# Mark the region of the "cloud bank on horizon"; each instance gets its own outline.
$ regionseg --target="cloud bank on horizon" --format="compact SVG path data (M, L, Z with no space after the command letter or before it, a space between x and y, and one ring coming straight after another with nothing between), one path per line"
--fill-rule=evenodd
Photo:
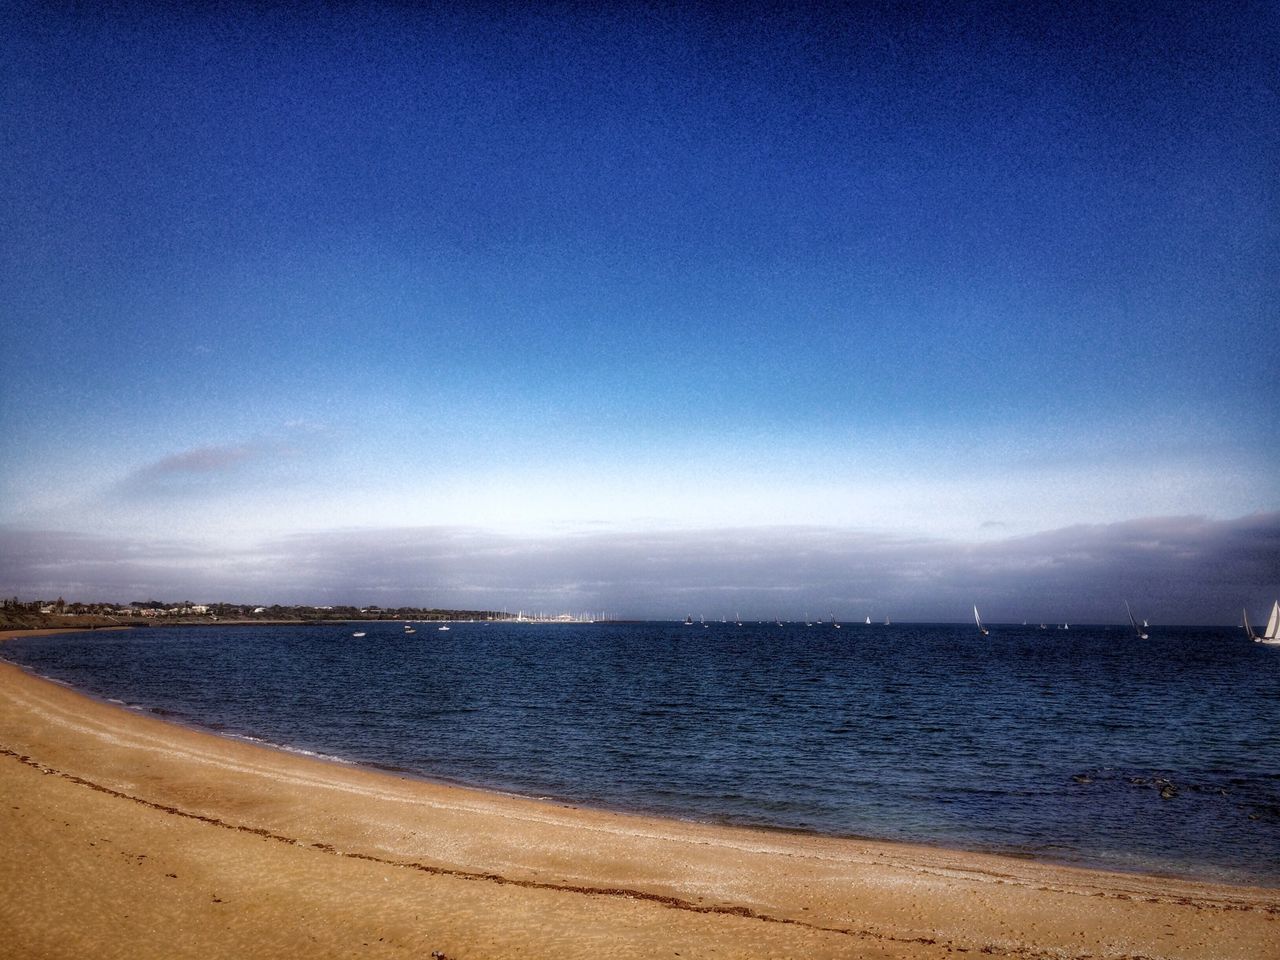
M0 12L0 177L7 201L0 206L0 524L6 532L0 591L238 594L340 600L339 589L493 605L600 607L639 614L685 614L672 597L769 616L882 605L900 616L951 618L950 604L981 581L997 604L1019 585L1050 606L1057 570L1068 617L1100 617L1098 570L1145 559L1138 542L1197 543L1184 568L1156 549L1151 593L1187 619L1221 619L1220 599L1262 589L1240 557L1264 550L1280 496L1280 405L1267 387L1280 365L1280 222L1275 215L1280 112L1272 79L1280 16L1274 5L1152 11L1100 7L1066 16L1037 4L721 10L526 11L485 2L429 11L396 4L294 10L233 3L153 13L146 5ZM431 579L444 563L418 540L459 543L459 579ZM747 590L798 604L775 611L747 603Z
M761 619L839 616L843 619L962 620L975 601L989 621L1117 622L1125 598L1154 623L1236 623L1241 607L1262 608L1273 599L1280 562L1280 512L1225 521L1181 516L1077 527L977 543L816 528L754 528L636 533L605 532L552 537L520 537L458 527L340 530L294 535L229 548L176 539L126 539L0 527L0 580L22 594L50 597L59 593L122 602L150 599L279 603L430 606L552 613L585 612L632 618L696 616Z

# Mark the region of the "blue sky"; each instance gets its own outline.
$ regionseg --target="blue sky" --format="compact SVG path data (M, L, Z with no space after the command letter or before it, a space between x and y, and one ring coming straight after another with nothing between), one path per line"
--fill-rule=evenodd
M1274 371L1280 366L1280 105L1276 85L1280 17L1271 3L1147 11L1137 5L880 7L864 12L669 9L519 12L485 4L431 14L383 4L350 9L220 5L192 10L124 4L104 13L3 8L0 23L0 307L4 328L0 521L9 532L112 538L119 544L178 538L223 561L290 538L447 528L517 538L688 536L705 545L726 530L817 530L973 545L1169 516L1219 523L1280 510ZM14 590L55 587L57 570L14 580ZM661 613L660 589L634 612Z

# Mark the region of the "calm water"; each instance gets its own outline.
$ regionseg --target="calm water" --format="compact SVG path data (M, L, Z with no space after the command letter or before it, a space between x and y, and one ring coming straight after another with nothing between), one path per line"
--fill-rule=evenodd
M971 627L716 625L706 627L659 624L585 625L455 624L448 633L423 624L409 637L399 625L158 629L11 640L0 653L39 672L182 722L416 775L570 801L702 819L994 850L1066 862L1280 886L1280 649L1246 642L1235 629L1155 628L1145 643L1118 628L1059 631L998 626L984 639ZM1177 795L1161 798L1160 779L1173 783Z

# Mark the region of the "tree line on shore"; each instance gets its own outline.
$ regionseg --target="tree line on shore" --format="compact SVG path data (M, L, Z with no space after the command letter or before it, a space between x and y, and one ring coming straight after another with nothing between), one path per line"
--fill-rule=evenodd
M0 626L12 628L33 628L64 625L74 626L143 623L165 620L185 622L227 622L268 620L314 622L353 620L497 620L515 619L503 611L410 607L394 607L338 605L317 606L301 605L259 605L222 602L199 604L190 601L170 602L151 599L126 603L102 602L69 602L60 597L55 600L23 600L14 597L0 600Z

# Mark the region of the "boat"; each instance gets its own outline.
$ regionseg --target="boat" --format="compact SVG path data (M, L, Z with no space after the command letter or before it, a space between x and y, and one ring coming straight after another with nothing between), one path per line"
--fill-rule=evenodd
M1149 635L1138 624L1132 613L1131 609L1126 599L1125 604L1132 628L1139 639L1145 640L1149 639ZM1144 619L1143 623L1144 627L1146 622Z
M686 616L684 623L685 626L692 626L693 622L691 616Z
M1249 624L1246 611L1244 615L1244 624L1247 636L1255 642L1267 644L1280 644L1280 601L1275 601L1267 625L1262 635L1255 634Z
M406 635L416 634L416 629L406 626L404 629L405 636Z
M438 631L449 631L450 627L446 625L441 625L443 626L438 627Z
M976 604L973 607L974 616L977 627L982 635L985 636L989 635L989 630L983 626Z
M833 612L831 619L832 624L835 629L841 629L842 627L841 623L836 619Z
M865 618L865 625L871 625L871 619L869 615Z
M366 632L355 632L351 635L356 638L361 638L366 636Z

